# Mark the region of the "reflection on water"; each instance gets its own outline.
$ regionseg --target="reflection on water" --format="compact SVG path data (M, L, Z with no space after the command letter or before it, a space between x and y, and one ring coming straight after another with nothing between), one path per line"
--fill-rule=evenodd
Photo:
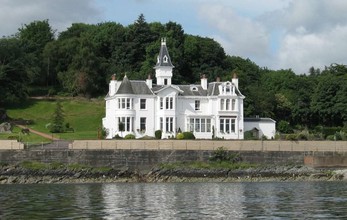
M343 182L299 182L285 183L274 182L270 183L128 183L106 184L72 184L22 185L0 185L0 219L7 219L144 219L227 219L278 218L315 219L319 218L332 219L347 218L347 184Z
M227 216L242 217L242 203L244 199L243 192L243 184L233 184L232 188L224 184L188 183L181 183L171 184L109 184L103 185L102 195L105 202L105 214L112 219L120 216L127 217L148 217L161 219L165 219L170 217L175 218L190 218L192 219L208 217L223 217Z

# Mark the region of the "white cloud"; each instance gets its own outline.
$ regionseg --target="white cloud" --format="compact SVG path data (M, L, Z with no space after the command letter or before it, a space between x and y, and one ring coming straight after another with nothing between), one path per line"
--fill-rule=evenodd
M21 26L36 20L43 20L48 19L51 26L59 31L63 31L73 23L80 22L90 22L98 18L100 11L93 4L93 0L57 0L53 1L43 0L1 0L0 15L0 36L8 36L16 33Z
M250 18L239 16L233 9L229 7L224 7L220 5L212 5L206 4L200 8L200 14L209 22L210 26L213 26L217 31L218 29L218 34L211 33L215 39L219 41L225 48L228 53L235 54L246 57L251 56L254 58L260 58L269 53L269 36L262 24L250 19Z
M215 1L213 5L207 3L200 7L200 17L216 30L213 37L220 42L228 54L237 56L248 57L260 66L264 66L275 69L284 69L291 68L297 73L305 73L312 66L320 69L333 63L343 63L347 58L347 53L345 53L347 46L345 39L347 39L347 1L343 0L268 0L259 2L254 0L246 0L244 1L231 1L227 3L223 1Z
M298 73L307 73L310 66L313 66L317 68L323 68L324 66L328 66L333 63L346 63L347 55L346 56L347 46L346 42L347 36L347 26L341 26L337 25L328 31L317 34L295 34L293 35L289 34L283 39L280 50L279 49L277 68L291 68Z

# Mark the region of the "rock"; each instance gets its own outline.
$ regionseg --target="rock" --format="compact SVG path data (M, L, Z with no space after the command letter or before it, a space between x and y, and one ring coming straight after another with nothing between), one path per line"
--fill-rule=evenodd
M0 125L0 133L12 133L12 127L10 123L6 122L2 123Z
M343 169L345 170L338 170L334 171L335 174L340 176L340 180L344 180L347 181L347 169Z

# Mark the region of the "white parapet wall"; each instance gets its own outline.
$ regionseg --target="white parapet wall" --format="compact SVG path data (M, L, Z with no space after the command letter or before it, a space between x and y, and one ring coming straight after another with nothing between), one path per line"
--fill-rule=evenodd
M20 142L19 142L16 140L0 140L0 150L20 150L24 149L24 144Z
M86 149L90 150L111 149L143 150L215 150L222 146L225 150L239 151L272 151L307 152L347 152L347 141L287 141L275 140L263 141L257 140L255 141L225 140L151 140L76 140L69 145L69 149L73 150Z

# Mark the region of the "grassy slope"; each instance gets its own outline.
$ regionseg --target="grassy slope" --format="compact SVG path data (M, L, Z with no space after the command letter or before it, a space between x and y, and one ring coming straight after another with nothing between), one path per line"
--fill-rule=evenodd
M102 119L105 113L104 100L100 99L96 100L72 99L65 99L61 100L65 116L65 123L69 123L71 127L76 131L73 133L54 134L61 139L96 139L97 137L98 128L101 127ZM56 106L56 100L30 100L21 104L22 105L6 109L10 118L20 118L34 121L33 125L29 125L30 128L49 134L49 128L45 127L52 121L52 115Z

